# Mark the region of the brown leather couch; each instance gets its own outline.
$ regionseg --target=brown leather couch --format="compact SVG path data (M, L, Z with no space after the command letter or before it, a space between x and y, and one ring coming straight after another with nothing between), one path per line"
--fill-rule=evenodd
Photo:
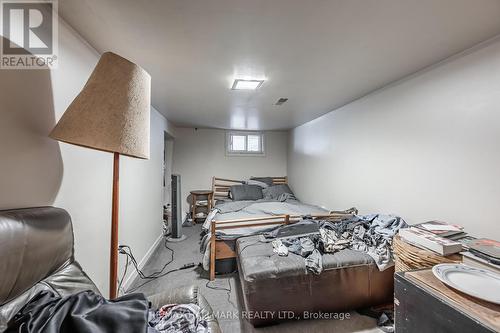
M52 207L42 207L14 210L0 211L0 332L4 331L8 320L13 317L30 298L40 291L49 289L63 296L86 290L99 291L74 258L72 222L69 215L65 210ZM192 303L197 304L201 307L204 318L208 321L212 333L217 333L221 331L210 306L195 286L188 286L183 288L167 291L148 297L154 307L158 307L164 304L179 303Z

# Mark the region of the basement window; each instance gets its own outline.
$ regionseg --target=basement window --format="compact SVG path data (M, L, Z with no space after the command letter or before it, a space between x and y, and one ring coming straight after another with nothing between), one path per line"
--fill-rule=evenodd
M226 154L234 156L264 156L264 133L260 132L227 132L226 137Z

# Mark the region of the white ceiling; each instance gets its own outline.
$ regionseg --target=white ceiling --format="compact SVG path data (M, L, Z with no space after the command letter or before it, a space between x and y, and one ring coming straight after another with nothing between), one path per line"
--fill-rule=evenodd
M494 36L500 33L500 0L196 0L59 0L61 16L100 52L113 51L143 66L152 76L152 104L176 125L239 129L286 129L302 124L383 86ZM266 77L266 81L258 91L239 91L229 90L235 76ZM283 106L273 106L280 97L290 98Z

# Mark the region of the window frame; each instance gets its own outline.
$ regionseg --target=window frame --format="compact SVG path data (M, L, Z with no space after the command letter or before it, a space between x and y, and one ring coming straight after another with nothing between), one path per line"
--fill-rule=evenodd
M265 156L265 133L258 131L227 131L226 134L225 146L226 156ZM245 150L241 151L231 150L231 142L232 136L245 136ZM261 150L256 152L248 151L248 137L253 135L260 136L260 146Z

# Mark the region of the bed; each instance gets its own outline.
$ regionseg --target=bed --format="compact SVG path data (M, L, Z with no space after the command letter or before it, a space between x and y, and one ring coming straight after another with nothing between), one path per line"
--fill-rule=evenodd
M228 199L228 192L235 193L234 183L243 185L244 181L214 178L213 185L215 207L205 222L204 229L208 240L205 255L208 259L211 280L215 279L216 261L236 258L246 313L255 314L273 314L246 318L255 326L267 325L285 320L306 319L325 313L329 315L345 311L387 303L393 299L393 281L394 265L392 251L392 239L399 229L408 226L400 216L380 214L358 215L355 207L345 211L329 211L323 208L302 203L290 195L278 200L232 201ZM307 225L317 227L316 231L308 233L290 234L288 230L297 230ZM273 178L272 184L286 185L286 177Z
M229 199L230 186L244 184L246 181L212 177L213 205L214 209L208 214L202 229L205 236L201 246L204 254L204 267L209 270L210 280L215 279L216 267L216 262L229 259L235 261L237 256L236 247L236 240L240 238L260 234L282 225L292 224L302 220L303 215L315 219L336 221L356 213L356 209L352 208L345 211L329 211L320 207L303 203L291 196L282 201L264 199L252 201L233 201ZM287 177L270 177L273 185L287 185Z

